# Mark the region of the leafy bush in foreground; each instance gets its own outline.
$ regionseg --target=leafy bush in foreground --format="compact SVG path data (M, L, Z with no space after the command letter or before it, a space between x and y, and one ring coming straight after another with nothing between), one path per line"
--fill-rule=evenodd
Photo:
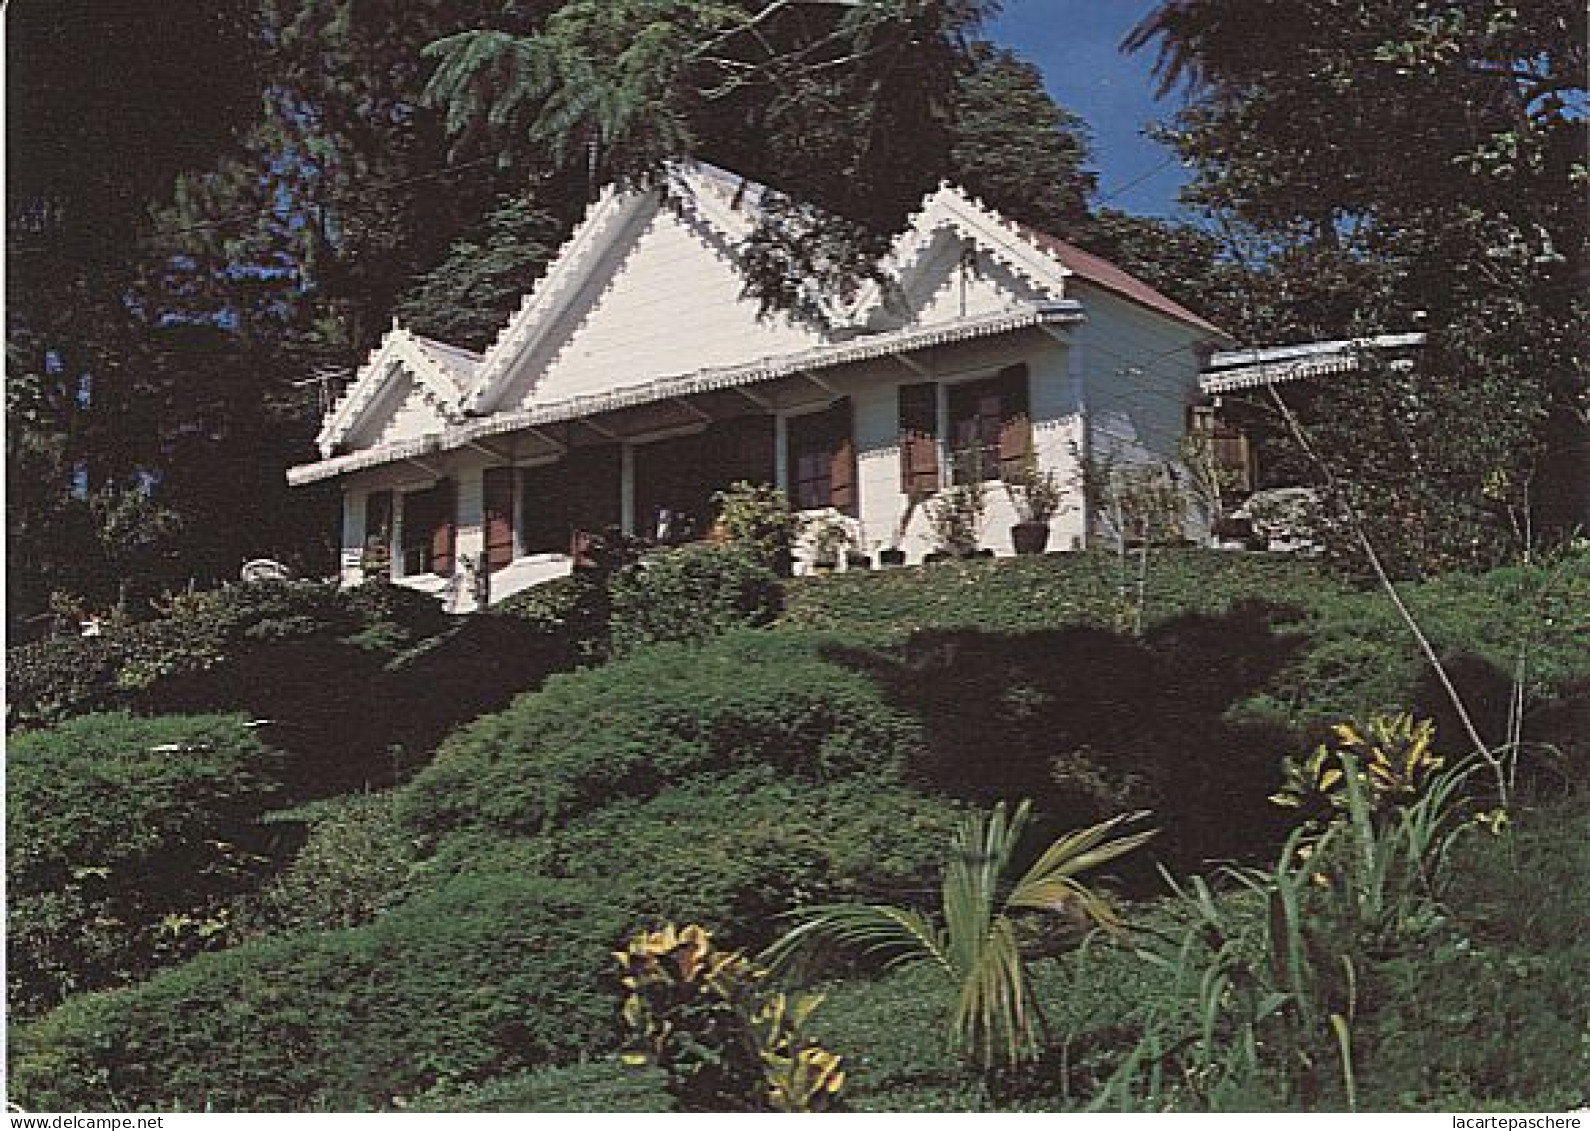
M226 903L258 882L266 839L257 820L274 799L279 758L236 716L134 718L114 714L88 716L13 738L8 751L8 1001L24 1013L55 1003L68 993L108 986L136 977L222 940L228 927Z
M619 655L649 644L667 641L700 641L736 627L768 625L778 614L783 603L783 589L775 573L748 550L702 543L664 552L614 576L609 583L611 648Z
M866 770L893 772L921 735L910 720L886 706L867 678L822 660L819 640L743 631L695 648L678 645L659 646L602 667L551 678L542 691L519 697L507 710L480 719L444 742L435 761L400 794L400 810L415 832L433 836L471 827L510 833L534 833L620 798L645 798L704 775L762 765L814 781Z
M200 1109L266 1111L376 1109L443 1084L468 1084L542 1064L567 1062L614 1046L615 1005L601 978L624 929L597 888L524 876L464 877L390 912L368 926L252 944L201 957L133 988L76 998L17 1035L11 1057L11 1097L26 1107L45 1110Z
M414 843L397 822L391 793L350 795L275 815L275 824L296 818L308 824L308 837L289 865L246 902L239 927L246 932L267 933L351 927L370 921L405 890L414 854Z
M925 894L935 888L944 850L953 835L959 810L944 799L865 776L826 784L818 790L764 768L673 790L646 802L625 802L606 807L551 837L538 866L601 886L614 906L623 908L635 928L652 927L663 921L697 921L728 933L739 944L754 949L773 941L782 913L813 902L842 899L888 899Z

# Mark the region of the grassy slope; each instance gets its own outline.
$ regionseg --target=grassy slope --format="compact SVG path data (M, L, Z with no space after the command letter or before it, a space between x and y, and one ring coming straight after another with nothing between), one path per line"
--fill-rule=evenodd
M1165 551L1151 560L1141 647L1185 659L1169 673L1198 687L1253 663L1253 652L1275 645L1275 661L1248 670L1226 712L1306 725L1353 711L1405 704L1421 682L1419 657L1379 594L1354 592L1309 563L1254 556ZM878 655L905 654L950 632L1023 657L1043 635L1094 629L1111 639L1126 622L1115 561L1105 556L1055 555L1043 559L979 562L794 582L779 631L822 633ZM1471 660L1478 682L1510 669L1515 640L1526 627L1535 641L1528 675L1545 712L1564 692L1590 683L1590 656L1574 642L1590 600L1590 569L1583 563L1549 576L1500 573L1483 579L1451 578L1409 593L1443 653ZM835 986L823 1012L822 1031L853 1066L852 1101L862 1109L940 1110L983 1106L989 1097L960 1074L943 1050L931 988L910 975ZM1127 1015L1153 991L1142 965L1117 952L1049 966L1042 978L1047 1011L1058 1032L1072 1037L1064 1068L1046 1064L1040 1083L1004 1104L1052 1109L1080 1102L1120 1045ZM662 1101L655 1085L608 1064L537 1071L418 1101L437 1110L649 1110ZM1477 860L1469 903L1490 909L1473 921L1495 985L1505 990L1518 969L1590 974L1583 943L1590 926L1576 935L1552 927L1550 916L1534 916L1526 930L1509 913L1518 881L1513 866ZM1560 869L1538 869L1542 906L1584 887L1590 829L1559 807L1525 825L1542 861L1571 862ZM1441 1095L1470 1095L1478 1107L1498 1070L1481 1042L1473 1065L1455 1067ZM1457 960L1429 969L1433 998L1461 993L1475 973ZM1506 1083L1521 1105L1559 1101L1539 1080ZM1440 1060L1443 1018L1426 1018L1427 1059ZM1410 1064L1396 1065L1389 1042L1381 1051L1388 1079L1418 1074ZM1537 1041L1536 1059L1561 1058L1560 1048ZM1506 1040L1535 1032L1519 1019ZM1186 647L1212 635L1217 648Z

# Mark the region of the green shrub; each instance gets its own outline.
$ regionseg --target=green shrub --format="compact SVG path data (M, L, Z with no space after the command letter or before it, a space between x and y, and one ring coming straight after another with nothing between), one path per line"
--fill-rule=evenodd
M295 819L308 823L308 837L289 865L246 902L239 927L245 932L276 933L357 926L375 918L405 890L414 858L414 843L397 822L391 793L383 794L355 794L276 815L273 824Z
M103 636L92 638L59 637L14 649L8 654L8 725L40 725L96 709L149 706L147 692L172 679L191 678L225 665L241 648L318 636L337 636L355 630L360 618L333 586L312 580L238 586L168 598L157 620L107 628Z
M829 783L818 789L765 768L669 791L647 802L617 802L554 834L539 861L541 869L599 884L636 929L668 921L696 921L731 934L737 943L756 950L780 933L779 914L810 903L840 900L888 900L933 890L959 811L947 800L865 776Z
M584 655L599 656L606 652L609 603L606 578L593 572L580 572L538 584L511 596L491 608L490 614L520 620L548 634L565 637Z
M553 677L540 692L520 697L506 711L482 718L445 741L433 763L400 794L400 810L415 832L434 836L472 827L516 834L539 831L622 798L644 798L705 775L761 764L812 781L866 770L892 772L921 736L911 721L883 703L869 679L823 660L818 639L740 631L700 647L659 646L599 668Z
M6 718L8 727L23 725L40 725L88 710L113 708L124 694L115 682L123 654L115 639L100 637L55 637L8 649L6 657Z
M612 993L602 980L624 931L598 888L521 876L464 877L395 909L367 926L257 943L203 956L130 989L76 998L19 1034L11 1058L11 1097L26 1107L45 1110L165 1109L242 1111L351 1110L383 1108L442 1084L462 1085L545 1064L566 1062L612 1049L616 1021Z
M98 714L16 737L9 746L7 857L9 960L8 1000L24 1013L52 1004L69 993L122 983L227 938L227 902L256 883L266 861L266 839L258 818L274 799L279 758L236 716L136 718Z
M782 588L776 575L748 550L702 543L664 552L614 576L609 584L611 599L610 633L612 650L623 655L643 645L666 641L699 641L734 627L768 625L782 608Z
M783 490L767 485L738 480L728 488L715 494L713 500L718 510L718 523L731 544L748 552L761 564L781 575L788 575L794 545L802 524L801 518L792 511L787 494Z

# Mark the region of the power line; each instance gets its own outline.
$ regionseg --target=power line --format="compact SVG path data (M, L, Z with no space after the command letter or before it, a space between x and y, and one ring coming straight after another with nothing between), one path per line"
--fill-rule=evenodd
M1162 172L1172 164L1180 162L1180 158L1173 154L1148 171L1140 175L1107 195L1100 198L1095 202L1095 207L1100 206L1118 198Z

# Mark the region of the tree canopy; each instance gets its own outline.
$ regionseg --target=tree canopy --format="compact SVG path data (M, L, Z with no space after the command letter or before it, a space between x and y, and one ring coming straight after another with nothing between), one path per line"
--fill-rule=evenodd
M1415 371L1306 390L1307 423L1328 455L1407 572L1489 561L1514 550L1532 512L1561 528L1586 519L1587 365L1582 353L1586 312L1585 8L1572 0L1510 5L1458 0L1310 0L1302 5L1274 0L1167 0L1129 36L1128 48L1155 50L1162 87L1187 91L1175 143L1197 172L1187 197L1205 211L1251 279L1244 329L1252 339L1272 342L1415 329L1429 331L1432 345Z

